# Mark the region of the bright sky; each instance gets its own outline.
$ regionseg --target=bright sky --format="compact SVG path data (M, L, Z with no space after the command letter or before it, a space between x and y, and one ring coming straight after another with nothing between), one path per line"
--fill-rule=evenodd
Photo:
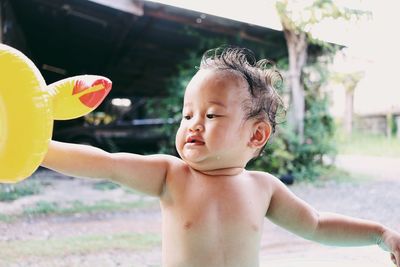
M347 58L338 63L337 68L342 71L365 70L365 75L356 90L355 108L356 112L368 113L397 107L400 112L400 87L397 81L397 65L400 61L400 38L398 38L398 25L400 25L400 1L394 0L377 1L373 0L335 0L338 4L353 8L359 8L369 10L373 13L373 20L353 23L333 21L324 23L313 31L314 35L326 41L334 42L348 46ZM276 12L274 0L249 0L243 1L221 0L209 1L187 0L153 0L151 1L167 4L211 14L279 30L281 29L279 18ZM312 0L297 1L300 3ZM342 101L338 99L334 101Z

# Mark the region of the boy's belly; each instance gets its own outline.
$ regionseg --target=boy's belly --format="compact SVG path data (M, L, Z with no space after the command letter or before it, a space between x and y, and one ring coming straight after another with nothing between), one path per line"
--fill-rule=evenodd
M234 220L231 218L222 219L217 216L209 216L205 218L192 219L173 216L169 216L167 211L163 216L163 267L229 267L254 267L258 266L259 248L262 231L263 219L243 216Z

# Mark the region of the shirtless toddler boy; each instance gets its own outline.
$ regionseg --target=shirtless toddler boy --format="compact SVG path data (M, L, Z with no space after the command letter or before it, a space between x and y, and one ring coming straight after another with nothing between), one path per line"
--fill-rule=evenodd
M294 233L304 238L326 244L346 246L356 246L377 244L391 253L392 260L400 267L400 234L378 223L329 213L318 212L291 192L275 177L265 172L245 170L246 163L260 154L275 127L275 115L282 102L274 89L272 79L277 72L265 67L266 61L255 62L251 53L247 49L231 48L222 48L205 52L200 68L187 86L184 98L182 120L176 135L176 148L181 158L165 155L151 155L147 156L125 153L109 153L93 147L52 141L48 152L42 165L59 172L78 177L103 178L159 198L162 211L162 267L259 267L259 249L264 217Z

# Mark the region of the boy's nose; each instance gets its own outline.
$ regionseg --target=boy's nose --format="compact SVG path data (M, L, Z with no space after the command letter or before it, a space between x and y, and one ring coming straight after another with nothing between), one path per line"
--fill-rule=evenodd
M193 123L189 129L189 131L194 132L199 132L204 130L204 126L200 123L198 122L194 122L196 123Z

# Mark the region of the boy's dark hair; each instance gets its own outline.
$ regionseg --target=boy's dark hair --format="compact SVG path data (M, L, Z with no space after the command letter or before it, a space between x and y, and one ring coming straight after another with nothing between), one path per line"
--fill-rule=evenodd
M283 81L282 77L278 70L274 68L274 64L270 61L265 59L258 61L256 60L253 52L249 49L229 46L224 46L206 51L203 55L199 69L211 69L235 71L243 77L248 82L248 89L251 96L250 100L245 100L243 104L246 114L246 119L255 118L268 121L271 126L273 134L275 131L277 112L285 110L282 100L276 91L275 86ZM263 149L261 149L259 155Z
M276 91L275 85L282 82L282 77L271 61L264 59L256 62L254 54L251 50L245 48L231 47L219 47L206 51L203 55L201 62L200 69L206 69L208 68L220 70L231 70L235 71L243 77L248 82L248 89L251 96L251 100L244 103L244 107L247 113L247 119L253 118L264 119L268 121L271 125L273 133L275 130L277 112L285 109L282 100Z

